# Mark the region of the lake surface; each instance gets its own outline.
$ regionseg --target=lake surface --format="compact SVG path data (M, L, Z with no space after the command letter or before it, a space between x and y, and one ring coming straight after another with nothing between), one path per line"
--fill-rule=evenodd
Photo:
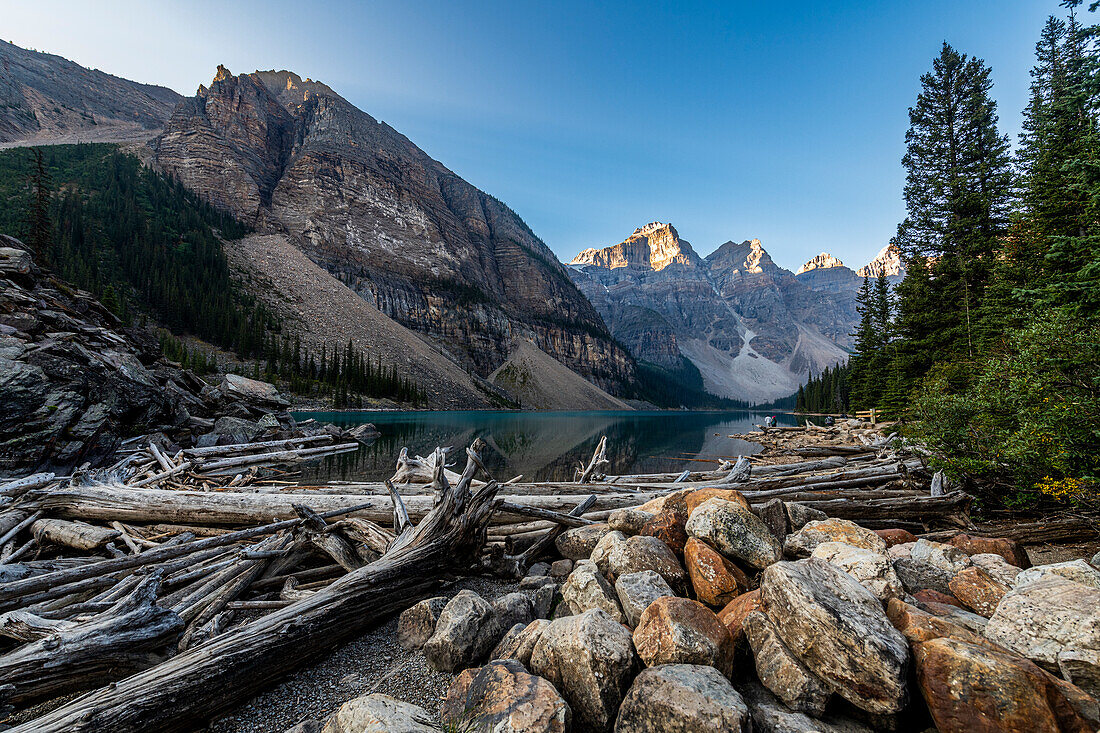
M745 411L701 412L675 411L564 412L472 411L409 412L390 411L386 412L295 412L295 417L346 426L370 422L382 433L373 443L353 453L326 458L302 468L303 482L320 482L329 480L376 481L391 477L400 448L407 446L411 455L428 455L438 446L453 446L457 471L465 464L464 448L480 436L490 447L483 460L495 478L503 481L522 474L527 481L572 480L578 462L588 462L601 436L608 436L609 474L677 472L687 469L700 470L716 467L718 459L735 460L738 455L749 455L762 450L757 444L728 436L753 430L753 425L762 423L764 414ZM797 425L794 415L776 415L779 425Z

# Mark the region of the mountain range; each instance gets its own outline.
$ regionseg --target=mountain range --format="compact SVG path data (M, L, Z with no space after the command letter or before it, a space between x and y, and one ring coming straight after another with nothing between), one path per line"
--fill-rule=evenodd
M93 140L123 142L151 168L171 177L254 229L256 234L223 245L242 283L275 311L308 346L352 342L431 388L439 406L485 406L506 400L550 409L623 404L611 395L636 396L639 360L681 375L696 369L711 394L745 400L767 400L791 394L806 375L845 360L856 318L853 295L866 271L900 275L899 263L889 247L858 274L824 254L793 273L776 265L758 241L727 242L703 259L669 224L649 223L615 246L585 250L564 267L545 243L504 203L466 182L391 127L360 110L324 84L284 70L234 74L220 65L211 83L189 97L84 68L62 58L0 43L0 143L6 146Z

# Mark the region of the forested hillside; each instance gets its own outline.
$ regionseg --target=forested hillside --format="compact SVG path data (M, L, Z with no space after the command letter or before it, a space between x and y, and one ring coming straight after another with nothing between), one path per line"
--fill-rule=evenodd
M858 299L861 322L851 363L850 396L852 409L876 407L909 420L908 433L926 443L952 475L982 478L996 496L1015 504L1047 499L1093 503L1100 460L1100 284L1100 58L1099 29L1072 16L1048 19L1038 42L1023 133L1015 150L999 130L992 72L984 62L946 45L921 80L921 92L911 109L905 158L907 215L893 241L903 253L908 274L892 293L883 280L865 282Z
M216 367L208 354L187 347L175 336L192 336L256 362L256 375L279 380L298 393L330 396L338 407L362 405L362 396L387 397L418 404L423 398L422 391L391 368L385 368L349 344L335 344L314 355L280 331L280 324L259 302L234 282L220 242L245 236L250 230L230 215L207 204L181 184L144 167L139 160L111 144L80 144L0 151L0 231L20 236L35 249L36 258L68 281L91 292L126 323L163 326L162 346L169 357L201 372Z

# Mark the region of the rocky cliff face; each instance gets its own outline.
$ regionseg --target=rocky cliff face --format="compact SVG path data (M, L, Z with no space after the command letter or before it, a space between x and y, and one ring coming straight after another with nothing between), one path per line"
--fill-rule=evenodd
M905 278L906 269L901 259L901 251L897 246L891 243L884 247L868 265L856 271L860 277L867 276L874 278L883 273L892 284L896 284Z
M791 394L807 374L846 360L855 315L851 295L819 292L776 264L758 240L727 242L703 260L670 224L653 223L638 229L620 245L583 251L570 264L574 279L604 317L614 333L638 358L671 367L681 354L689 358L701 371L707 390L718 395L747 400L766 400ZM825 258L815 265L825 271L832 258Z
M157 135L182 97L170 89L133 82L98 71L87 69L58 56L27 50L0 40L0 143L72 142L146 140Z
M549 248L504 204L461 179L390 127L359 110L323 84L284 71L234 75L221 66L212 83L179 106L154 148L154 163L209 200L266 231L283 234L311 258L389 316L437 341L480 375L488 375L507 358L510 345L522 338L605 388L615 392L633 378L633 358L614 343L598 312L578 290Z

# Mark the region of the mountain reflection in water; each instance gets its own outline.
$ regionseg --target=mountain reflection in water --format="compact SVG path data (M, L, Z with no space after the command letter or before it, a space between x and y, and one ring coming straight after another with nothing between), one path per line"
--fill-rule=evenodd
M317 483L333 480L377 481L391 476L401 447L408 447L410 454L428 455L436 446L453 446L455 463L464 464L463 449L479 436L490 446L483 460L494 477L502 481L522 474L525 481L572 480L576 464L588 461L601 435L608 436L609 474L673 472L710 469L718 465L691 459L730 459L759 452L760 445L727 436L752 430L755 423L763 423L763 414L744 411L716 412L656 411L606 412L426 411L390 412L295 412L297 420L310 418L343 426L372 422L382 434L357 452L330 457L302 467L302 482ZM795 425L796 418L790 415L776 415L779 425Z

